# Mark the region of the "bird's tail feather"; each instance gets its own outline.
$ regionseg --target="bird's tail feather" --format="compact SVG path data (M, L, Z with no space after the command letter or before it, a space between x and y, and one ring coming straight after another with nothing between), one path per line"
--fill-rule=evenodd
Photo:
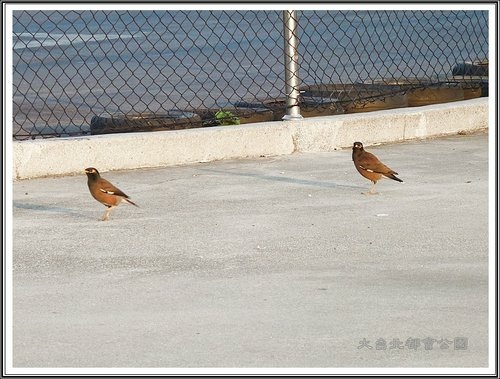
M125 201L128 203L137 207L139 207L139 206L129 199L128 198L124 198L124 202Z
M385 175L389 178L399 182L403 182L403 180L402 180L394 175L395 174L387 174L389 175Z

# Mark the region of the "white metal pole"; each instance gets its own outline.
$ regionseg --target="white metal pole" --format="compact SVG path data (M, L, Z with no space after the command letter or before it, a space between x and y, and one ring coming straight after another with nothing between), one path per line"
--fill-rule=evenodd
M282 120L296 120L304 118L300 115L299 99L299 75L298 52L297 23L297 11L283 11L284 41L285 76L286 106L286 113Z

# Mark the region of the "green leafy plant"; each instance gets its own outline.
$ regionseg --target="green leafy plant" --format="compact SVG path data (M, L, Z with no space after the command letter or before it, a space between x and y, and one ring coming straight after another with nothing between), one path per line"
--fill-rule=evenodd
M223 126L230 125L239 125L240 123L240 119L232 113L233 112L220 110L215 113L215 118L218 123Z

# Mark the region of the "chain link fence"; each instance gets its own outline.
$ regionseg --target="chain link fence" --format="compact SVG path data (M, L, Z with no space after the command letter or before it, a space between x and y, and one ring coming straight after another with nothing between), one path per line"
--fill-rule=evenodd
M185 128L275 120L281 120L286 111L283 23L281 11L15 11L13 27L13 119L15 139ZM488 11L297 11L298 28L294 32L298 39L300 91L299 104L301 113L304 117L419 105L436 101L449 101L487 95L488 81Z

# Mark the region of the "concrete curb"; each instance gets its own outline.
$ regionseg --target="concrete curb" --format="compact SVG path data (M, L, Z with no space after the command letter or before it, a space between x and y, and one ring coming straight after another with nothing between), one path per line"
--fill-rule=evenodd
M160 132L119 134L13 142L13 179L25 179L37 177L81 173L85 167L94 166L103 172L111 170L157 167L227 159L289 154L296 152L312 152L331 151L352 145L353 141L359 140L367 146L374 143L399 141L472 131L488 128L488 97L464 101L411 108L404 108L375 112L308 118L299 121L275 122Z

